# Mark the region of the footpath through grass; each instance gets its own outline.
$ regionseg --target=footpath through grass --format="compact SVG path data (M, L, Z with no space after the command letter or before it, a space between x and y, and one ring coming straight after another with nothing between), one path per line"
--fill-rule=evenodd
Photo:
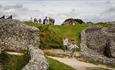
M49 65L49 69L47 70L76 70L71 67L67 65L65 65L65 64L51 58L49 58L47 57Z

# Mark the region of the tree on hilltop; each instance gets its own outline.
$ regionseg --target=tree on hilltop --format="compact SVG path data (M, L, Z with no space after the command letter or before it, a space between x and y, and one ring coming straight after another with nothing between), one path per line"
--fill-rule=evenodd
M84 24L84 21L81 19L77 19L69 18L65 20L62 25L75 25L80 24Z

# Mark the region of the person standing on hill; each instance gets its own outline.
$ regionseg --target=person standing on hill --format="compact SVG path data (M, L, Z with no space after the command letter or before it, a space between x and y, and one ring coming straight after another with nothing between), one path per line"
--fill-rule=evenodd
M37 18L34 18L34 23L38 23L38 22Z
M48 24L48 18L46 16L44 20L43 18L43 24Z
M52 17L51 21L54 26L55 21L54 17L53 19Z
M42 23L42 21L40 17L38 21L40 22L38 23Z
M76 48L79 48L76 44L75 42L72 42L70 46L69 46L71 51L70 56L73 57L74 57L76 50Z
M31 22L33 22L33 18L31 16L30 21Z
M49 24L53 24L54 26L55 20L55 19L49 17Z
M68 44L68 38L64 37L63 42L64 47L64 51L65 51L69 48L67 48Z

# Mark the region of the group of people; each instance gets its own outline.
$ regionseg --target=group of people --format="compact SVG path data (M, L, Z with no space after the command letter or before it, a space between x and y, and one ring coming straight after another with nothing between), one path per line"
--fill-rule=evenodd
M49 24L54 24L55 23L55 19L50 17L48 17L50 18L46 17L42 20L41 18L37 19L37 18L32 19L31 17L31 22L33 20L34 23L38 23Z
M37 18L32 19L31 17L31 21L33 21L35 23L42 23L42 22L41 18L37 19Z
M70 44L68 38L64 37L63 42L63 43L64 48L63 46L64 50L65 53L68 49L70 52L70 56L73 57L74 57L75 53L77 48L79 48L76 44L74 40L71 40Z

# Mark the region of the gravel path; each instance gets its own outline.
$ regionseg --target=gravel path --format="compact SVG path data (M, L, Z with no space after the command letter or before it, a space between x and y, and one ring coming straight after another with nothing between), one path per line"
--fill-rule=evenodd
M81 61L76 60L78 59L73 58L69 58L65 57L65 58L56 57L48 56L48 57L59 61L60 62L61 62L70 66L77 70L89 70L89 69L86 68L90 68L90 70L110 70L115 70L114 68L110 68L105 66L106 65L97 65L90 63L83 62ZM95 68L96 68L97 69L95 69Z

